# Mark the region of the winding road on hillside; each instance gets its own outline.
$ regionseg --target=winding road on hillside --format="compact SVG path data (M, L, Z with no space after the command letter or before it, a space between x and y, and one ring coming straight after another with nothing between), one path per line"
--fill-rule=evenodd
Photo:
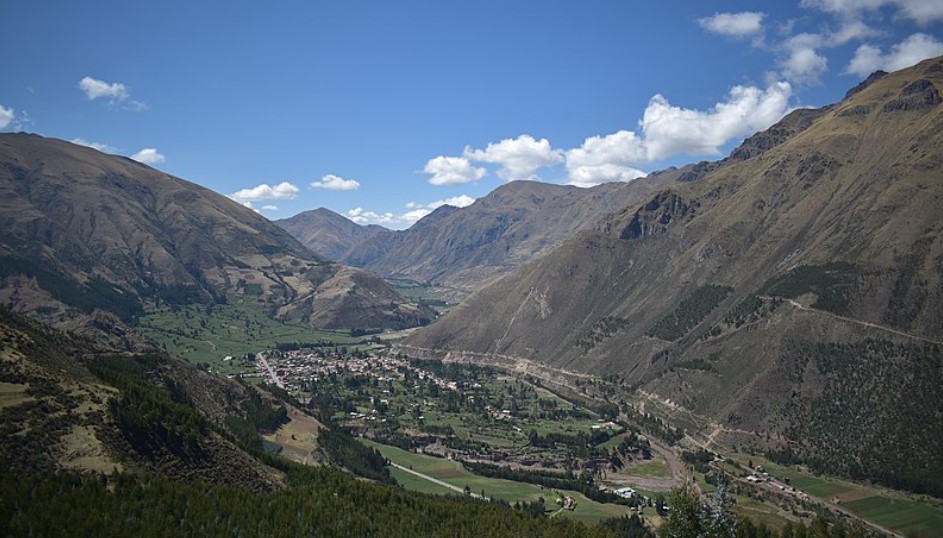
M786 300L790 305L799 310L818 314L839 320L891 333L903 337L938 345L943 345L943 341L936 340L911 334L888 327L883 325L847 317L807 306L803 305L795 300L786 298Z

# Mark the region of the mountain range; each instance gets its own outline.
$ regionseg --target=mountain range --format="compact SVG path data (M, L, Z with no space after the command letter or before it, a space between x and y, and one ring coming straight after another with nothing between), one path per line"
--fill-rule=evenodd
M0 303L59 323L96 315L100 323L107 312L128 323L148 304L182 304L225 300L226 294L250 292L264 302L273 316L304 321L320 327L404 327L425 323L433 314L428 308L411 304L372 273L334 263L312 253L283 230L247 208L212 191L131 160L62 141L26 134L1 134L0 145Z
M259 435L302 422L318 444L305 458L352 470L375 482L392 482L385 459L331 422L335 410L303 405L282 389L259 387L202 370L161 352L133 329L138 316L153 307L224 303L234 296L258 300L273 318L338 330L419 327L393 346L411 356L494 365L523 374L514 387L548 384L588 406L599 405L615 418L669 425L686 449L724 447L826 472L943 498L943 173L943 57L894 73L876 72L829 107L794 110L775 125L747 139L724 159L665 170L637 180L585 189L526 181L509 182L465 208L442 206L403 232L359 225L323 208L274 223L228 198L135 161L58 140L27 134L0 134L0 423L0 463L19 481L70 470L93 471L95 476L64 477L57 487L30 482L31 491L104 491L121 487L188 492L172 498L238 498L241 507L286 506L247 496L249 491L283 494L304 504L307 520L344 533L356 511L362 535L377 532L370 511L385 509L383 522L427 523L421 514L441 513L477 532L483 520L509 534L538 534L508 530L547 525L564 537L583 528L476 501L461 503L408 494L322 467L307 468L272 457ZM460 303L439 318L427 305L403 298L383 277L429 284ZM18 491L5 476L3 491ZM298 512L278 518L299 522ZM252 365L254 352L238 359Z
M943 322L943 114L939 89L943 87L943 59L938 58L892 74L876 73L831 107L795 110L765 132L752 136L722 161L697 164L686 177L601 220L542 257L481 289L432 325L409 336L403 349L445 358L541 368L571 382L586 373L607 377L617 387L604 397L660 413L710 442L767 450L848 475L943 493L943 450L943 402L940 395Z
M358 226L342 216L322 208L276 222L312 250L342 262L367 269L387 278L408 279L433 285L449 298L460 299L491 281L547 253L560 243L595 223L603 216L638 202L662 185L675 181L689 170L671 169L627 184L609 183L588 189L530 181L515 181L501 186L467 207L441 206L407 230L397 231Z

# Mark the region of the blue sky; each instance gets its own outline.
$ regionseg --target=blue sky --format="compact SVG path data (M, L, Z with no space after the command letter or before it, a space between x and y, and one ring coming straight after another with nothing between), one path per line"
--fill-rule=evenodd
M797 0L790 2L609 1L249 2L57 2L0 0L2 67L0 79L0 131L29 131L98 147L108 152L126 155L244 202L272 219L323 206L360 221L402 229L443 201L464 205L512 179L529 179L581 185L632 178L667 166L721 157L747 135L770 125L793 107L823 105L839 100L846 90L875 69L893 70L943 53L943 0Z

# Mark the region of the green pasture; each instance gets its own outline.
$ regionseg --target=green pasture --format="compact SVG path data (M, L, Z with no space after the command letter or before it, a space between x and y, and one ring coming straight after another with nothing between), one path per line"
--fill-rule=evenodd
M215 370L225 373L244 371L247 367L237 360L245 354L272 348L281 343L308 342L327 340L342 345L353 345L360 339L351 337L347 331L318 330L303 324L281 322L270 318L263 304L252 296L231 295L226 304L208 305L190 305L175 307L161 307L148 310L138 321L137 329L163 346L171 353L194 364L208 363ZM238 359L230 362L222 362L227 355Z
M943 536L943 507L919 502L905 498L898 498L882 495L877 495L844 503L844 507L864 518L908 536L926 538Z

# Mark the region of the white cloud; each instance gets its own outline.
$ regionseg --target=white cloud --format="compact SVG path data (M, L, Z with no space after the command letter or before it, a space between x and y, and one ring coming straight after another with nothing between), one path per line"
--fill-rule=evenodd
M827 58L818 53L817 49L825 45L827 41L823 34L801 33L791 37L784 42L782 48L786 51L787 57L779 62L781 70L779 76L796 83L815 84L821 82L821 75L827 71Z
M581 146L564 151L552 149L547 139L537 141L527 135L489 145L486 150L466 150L463 157L438 157L429 162L445 163L447 159L461 162L463 169L471 169L471 160L490 159L486 162L503 162L507 178L531 177L537 168L565 161L569 184L586 187L606 182L619 181L626 182L646 175L641 166L681 154L707 156L718 155L727 143L767 128L779 120L789 111L792 87L787 81L771 83L766 89L750 86L734 86L729 92L726 99L707 110L687 109L672 105L662 94L652 97L639 123L639 133L623 129L615 133L588 137ZM439 201L462 207L458 202L471 204L471 196ZM411 201L407 209L427 209L436 207L437 203L425 205ZM479 178L483 171L474 174Z
M844 44L853 40L858 40L879 35L880 32L872 28L863 22L858 20L844 21L840 26L838 31L827 34L827 45L832 46L839 46Z
M93 142L80 138L75 138L70 141L71 143L87 147L106 153L115 153L117 150L117 148L107 144L97 142Z
M124 84L120 83L110 83L87 76L79 82L79 87L87 96L89 100L92 100L104 97L110 98L114 101L121 101L128 98L130 95Z
M229 195L230 198L241 203L264 200L279 199L293 199L299 194L300 190L298 187L288 182L283 182L273 187L267 184L261 184L252 188L243 189L235 193Z
M925 59L943 54L943 43L926 34L920 33L915 33L903 41L892 46L890 51L885 55L880 48L867 44L861 45L856 51L855 55L844 72L862 76L866 76L872 72L878 70L894 71L911 66Z
M260 210L267 211L278 211L278 207L274 205L263 205Z
M477 181L486 174L485 168L473 167L468 159L461 157L456 157L438 156L428 161L424 168L424 172L433 175L428 181L433 185L450 185L467 183Z
M616 133L604 136L595 136L585 139L581 147L568 150L566 154L566 164L569 174L569 184L585 187L613 181L630 181L646 174L631 165L647 161L645 142L632 131L621 130Z
M663 95L654 95L645 111L641 123L647 159L655 161L677 154L702 155L717 155L724 144L733 139L767 128L780 119L789 111L789 99L792 94L792 88L788 82L776 82L764 90L754 87L736 86L731 89L726 101L715 104L712 109L705 111L681 108L671 105Z
M612 182L626 182L648 175L643 171L629 166L610 163L599 164L601 165L579 167L570 171L569 175L568 184L580 187L592 187L603 183Z
M376 224L394 228L408 227L432 212L430 209L414 209L405 213L397 215L391 212L381 213L365 210L360 207L356 207L347 211L346 216L355 223L363 225L372 224Z
M131 159L146 164L157 164L165 162L166 159L164 155L159 153L156 148L145 148L130 156Z
M466 147L463 156L466 160L499 164L498 175L507 181L539 179L533 174L538 168L555 165L564 161L563 151L552 149L548 139L535 140L532 136L524 134L512 139L504 139L497 143L491 143L483 150L475 150Z
M435 201L428 204L425 207L430 209L434 209L444 205L448 205L460 208L467 207L476 201L476 199L467 195L463 194L461 195Z
M461 208L466 207L474 203L476 199L467 195L463 194L461 195L452 197L424 204L413 202L407 203L405 207L408 209L435 209L444 205L448 205Z
M763 31L763 27L762 22L767 14L760 12L740 12L738 13L716 13L712 16L698 19L698 24L706 30L712 33L735 38L742 38L756 35Z
M355 190L360 187L360 183L353 179L347 179L331 174L327 174L322 176L321 180L310 183L311 188L339 191Z
M6 108L0 105L0 129L4 128L8 125L14 120L15 116L14 110L11 108Z
M934 22L943 20L943 2L932 0L898 0L896 3L902 15L907 18L913 20L919 24L924 25Z
M365 210L360 207L356 207L347 211L347 217L354 222L360 224L388 224L392 223L397 219L393 213L387 213L381 214L371 211Z
M431 213L431 211L426 209L417 209L408 212L398 217L398 221L411 225Z
M943 3L938 0L802 0L801 5L808 8L812 8L835 14L847 19L856 19L862 17L865 12L873 11L888 7L896 8L895 16L912 20L917 23L923 25L938 21L943 20Z

